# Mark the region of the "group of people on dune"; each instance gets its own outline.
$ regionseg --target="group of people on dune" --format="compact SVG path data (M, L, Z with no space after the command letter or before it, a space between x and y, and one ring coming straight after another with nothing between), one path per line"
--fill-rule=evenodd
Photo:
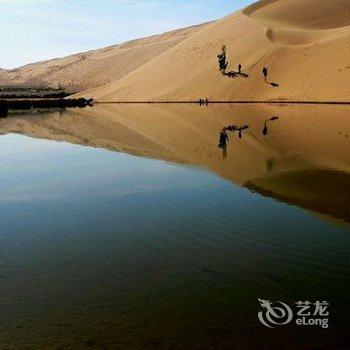
M238 63L238 69L239 70L235 71L226 72L228 65L226 49L226 45L222 45L222 52L217 56L219 61L219 69L223 75L232 78L240 76L243 77L248 77L250 76L246 73L242 72L242 65ZM279 85L273 82L268 82L267 79L269 72L267 67L262 68L262 75L263 73L265 83L269 84L274 87L278 87Z

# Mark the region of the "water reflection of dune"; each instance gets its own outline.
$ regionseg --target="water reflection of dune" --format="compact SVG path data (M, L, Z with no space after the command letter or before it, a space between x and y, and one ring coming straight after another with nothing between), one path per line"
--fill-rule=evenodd
M245 185L246 187L265 196L269 196L278 200L290 203L307 209L311 209L320 213L349 222L350 222L349 197L350 191L350 177L349 173L326 169L312 169L308 170L295 171L279 174L269 177L259 178L249 181Z
M350 222L347 204L350 190L348 184L350 177L350 124L347 107L324 106L320 107L279 107L269 106L255 107L251 106L239 107L231 105L215 106L208 108L194 106L110 105L100 105L94 108L82 110L74 110L48 115L11 116L0 124L0 133L18 132L30 136L62 141L126 152L133 154L204 167L237 184L245 186L262 194ZM251 127L244 133L242 139L231 133L226 159L217 145L219 131L224 125L247 124ZM263 135L264 121L274 115L279 116L278 120L268 125L268 135Z

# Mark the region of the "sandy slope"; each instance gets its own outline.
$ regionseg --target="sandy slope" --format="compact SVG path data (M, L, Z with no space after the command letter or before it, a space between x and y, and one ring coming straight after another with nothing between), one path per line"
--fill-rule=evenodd
M0 81L4 84L45 84L53 86L60 84L72 90L81 92L76 96L93 97L99 101L172 100L191 100L206 97L219 100L246 99L329 100L341 101L350 100L350 0L263 0L218 21L197 27L184 29L107 48L68 57L30 65L10 71L0 72ZM218 70L217 56L224 42L228 48L229 70L236 70L239 63L243 65L243 71L249 73L249 78L230 78L222 76ZM278 88L264 83L261 71L265 65L270 70L269 81L280 84Z
M208 24L177 30L154 36L148 37L101 49L61 58L30 64L16 69L8 70L0 70L0 81L2 85L46 86L57 87L60 85L74 92L81 91L93 87L102 86L108 83L116 81L182 41Z
M92 96L102 101L119 100L171 100L196 99L207 96L216 99L273 99L314 100L350 100L350 2L346 0L263 0L254 5L209 25L118 81L101 88L86 91L83 95ZM242 63L244 71L250 74L250 78L237 78L231 79L219 75L216 56L220 50L222 43L227 43L230 63L229 70L235 70L238 63ZM279 87L275 88L263 82L261 71L265 65L270 69L270 81L278 83Z

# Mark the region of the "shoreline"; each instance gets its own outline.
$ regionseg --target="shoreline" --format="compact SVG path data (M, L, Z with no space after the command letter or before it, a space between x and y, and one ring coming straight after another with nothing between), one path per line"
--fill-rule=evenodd
M319 105L317 104L324 105L350 105L350 101L290 101L284 100L278 101L264 100L258 101L260 100L234 100L236 101L228 100L221 101L209 101L208 105L213 104L281 104L285 105L290 104L306 104ZM96 101L95 104L200 104L200 102L198 101ZM203 102L201 105L206 105Z

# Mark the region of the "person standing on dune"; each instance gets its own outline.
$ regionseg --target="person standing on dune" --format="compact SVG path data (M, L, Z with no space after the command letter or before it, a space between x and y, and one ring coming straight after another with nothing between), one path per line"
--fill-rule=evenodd
M265 84L267 82L268 70L267 66L266 68L265 66L262 71L262 72L264 76Z

